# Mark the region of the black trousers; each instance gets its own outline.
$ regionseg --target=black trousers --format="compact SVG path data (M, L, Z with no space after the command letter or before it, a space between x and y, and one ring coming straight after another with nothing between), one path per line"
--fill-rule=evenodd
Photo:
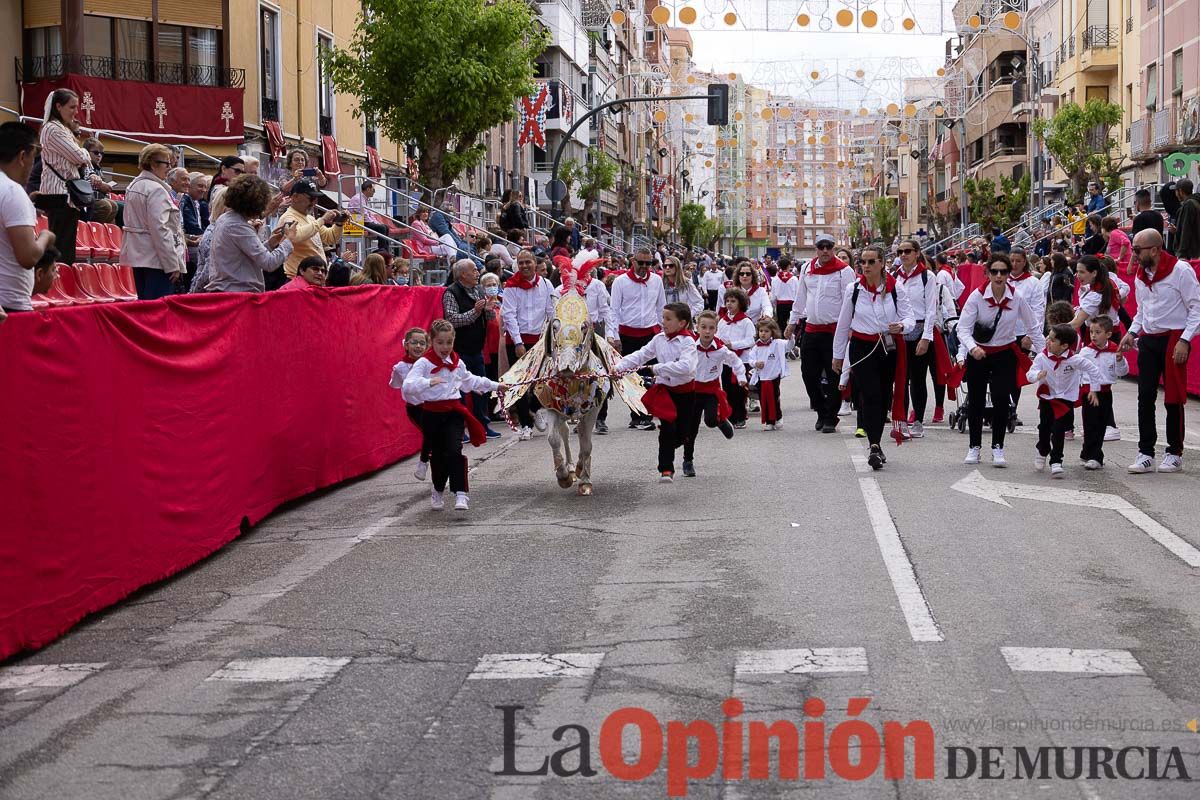
M704 393L695 393L683 444L684 450L683 460L688 463L694 460L695 443L699 432L702 418L707 427L714 428L719 424L718 415L718 401L715 395Z
M520 427L532 428L534 424L534 414L542 407L531 386L520 399L515 402L512 409ZM507 356L510 366L518 360L515 345L506 343Z
M420 461L428 463L431 457L430 446L422 424L423 409L420 405L406 404L406 411L410 420L417 428L421 430L422 438L422 443L419 457Z
M716 310L717 301L719 292L716 290L707 290L705 294L705 310Z
M802 337L800 348L801 375L812 406L818 415L818 419L826 424L836 425L838 421L838 412L841 401L839 385L840 375L832 369L834 333L812 332L807 330Z
M775 318L781 332L786 329L791 313L793 306L793 302L785 301L780 301L775 303ZM789 350L792 346L793 342L789 340L787 343Z
M423 410L421 417L421 424L426 444L431 450L430 466L433 488L440 492L445 490L448 482L451 492L469 492L467 478L467 460L462 451L462 441L465 425L462 416L455 412L438 412Z
M1084 460L1095 460L1104 464L1104 455L1103 450L1104 438L1109 418L1112 413L1113 399L1111 391L1097 391L1099 405L1093 407L1085 399L1082 409L1083 441L1080 457Z
M732 424L747 422L747 391L736 379L730 367L722 367L722 387L726 394L731 410L729 421Z
M694 393L677 393L671 392L670 395L674 403L677 414L675 421L671 422L660 420L658 446L658 471L663 472L674 472L674 454L676 449L685 443L687 437L686 433L690 426L690 421L693 413Z
M629 355L647 345L653 339L654 334L643 336L630 336L623 333L619 333L622 355ZM656 362L652 359L639 373L643 379L643 383L647 383L652 374L647 367ZM638 422L652 420L651 416L631 412L631 421Z
M887 412L892 400L896 353L886 351L882 343L852 339L849 343L848 356L852 365L852 376L860 403L860 423L866 433L869 444L880 445Z
M1158 388L1167 368L1173 367L1173 354L1168 347L1169 337L1143 335L1138 340L1138 397L1139 453L1154 457L1157 442L1156 411ZM1179 456L1183 456L1184 422L1184 408L1182 404L1166 403L1166 415L1167 453Z
M1043 456L1049 456L1049 462L1053 464L1061 464L1064 456L1064 450L1065 432L1074 428L1074 407L1060 418L1055 419L1053 407L1050 401L1042 398L1039 402L1039 417L1037 452Z
M928 401L928 379L934 375L934 349L931 341L924 355L916 355L916 348L920 340L904 342L907 349L907 401L905 405L906 409L911 409L915 414L915 421L923 423ZM917 326L922 326L923 322L918 321Z
M72 264L77 261L76 248L77 225L80 219L80 212L69 204L67 195L38 195L34 206L46 213L49 230L55 234L55 246L61 254L60 259L62 263Z
M968 388L969 447L982 447L983 419L990 387L992 403L992 447L1003 447L1010 410L1009 401L1016 383L1017 353L1010 348L987 355L981 360L968 356L964 379Z

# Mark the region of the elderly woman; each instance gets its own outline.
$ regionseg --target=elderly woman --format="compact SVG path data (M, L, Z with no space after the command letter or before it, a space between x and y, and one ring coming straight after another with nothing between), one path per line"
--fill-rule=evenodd
M49 228L55 235L55 243L65 263L73 263L76 259L76 233L81 211L70 203L65 181L81 178L81 170L91 165L90 155L77 143L74 131L79 105L78 95L70 89L56 89L47 96L43 123L40 134L43 167L35 205L47 215Z
M196 272L191 282L190 293L201 293L207 291L207 286L211 276L211 261L210 257L213 231L213 224L225 211L225 200L222 192L212 204L210 211L210 224L200 238L197 248Z
M264 291L264 273L279 270L293 249L291 240L293 224L289 222L271 232L265 243L259 236L258 231L264 224L262 219L272 198L271 187L258 176L242 175L230 182L229 187L223 194L227 210L210 226L213 231L210 260L210 279L206 291L228 292L239 291L260 293Z
M121 264L132 266L139 300L157 299L185 289L183 282L186 274L186 247L180 210L172 199L166 178L173 162L171 151L165 145L154 144L144 147L139 157L140 174L131 182L125 192L124 231L121 253Z
M313 181L320 188L324 188L329 180L323 171L310 166L307 152L301 149L295 149L288 154L286 162L286 170L289 177L280 187L281 192L285 197L289 194L294 183L298 180L306 178Z

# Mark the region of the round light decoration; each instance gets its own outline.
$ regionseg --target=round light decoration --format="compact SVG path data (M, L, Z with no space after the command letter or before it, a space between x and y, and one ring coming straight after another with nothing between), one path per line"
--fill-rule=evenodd
M901 133L899 136L899 141L902 143L907 143L910 139L909 134L905 133Z
M684 120L686 123L690 123L694 121L694 115L689 113L684 115Z
M670 19L670 9L661 5L654 8L650 15L653 22L658 25L664 25L668 23Z
M792 109L789 107L782 107L779 111L779 115L781 119L787 120L792 117Z
M939 77L944 77L946 73L944 68L938 68L936 71L936 75Z
M803 13L798 15L797 19L797 23L801 26L806 27L811 24L811 19L809 15Z
M715 142L715 147L719 149L725 147L725 140L718 138ZM698 143L697 147L699 148L702 146Z
M1017 30L1021 24L1021 16L1019 12L1015 11L1008 11L1003 17L1003 25L1010 30Z
M894 103L889 103L884 112L889 116L894 116L898 115L899 111L899 106Z
M810 73L810 76L813 81L818 80L820 76L820 72L816 70L815 70Z
M696 10L690 7L684 7L678 11L677 16L680 23L689 25L695 23L697 18L697 14Z
M847 9L842 9L837 12L835 18L839 26L844 27L848 27L853 24L854 18L854 13Z
M858 112L860 117L864 117L868 116L869 112L867 108L861 107Z
M907 31L911 31L915 29L916 23L914 19L910 18L905 18L902 22L902 27Z
M873 10L868 9L861 14L860 19L864 27L870 28L874 28L878 22L878 14Z
M737 22L737 14L733 12L729 12L724 15L723 19L724 23L728 26L734 26Z
M736 81L738 77L737 73L732 72L728 74L728 79L731 81Z
M761 113L762 119L766 120L770 120L774 118L774 110L768 107L763 109Z
M710 160L705 160L704 164L706 168L710 168L713 166L713 162Z
M904 116L911 118L917 116L917 107L913 104L910 103L905 105L904 110Z
M620 26L625 23L627 18L625 12L622 10L618 9L613 11L610 17L610 21L616 26Z
M968 27L975 29L981 28L982 23L982 19L980 15L977 14L973 14L968 17L967 22Z
M662 123L666 121L668 116L666 111L662 109L658 109L653 112L653 117L654 121L658 123Z
M696 82L696 77L693 75L688 75L686 79L687 84L693 84L693 86Z
M865 71L860 69L855 72L857 78L861 79L865 77Z
M939 104L934 107L933 111L934 115L938 117L942 117L945 113L945 108Z
M739 111L734 113L734 119L737 121L741 121L745 118L743 112Z
M815 145L817 141L815 134L808 136L806 141L808 145Z

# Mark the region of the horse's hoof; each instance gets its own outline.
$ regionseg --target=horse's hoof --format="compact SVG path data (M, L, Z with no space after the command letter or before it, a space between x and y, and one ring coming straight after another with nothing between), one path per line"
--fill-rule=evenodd
M593 493L593 486L589 483L584 483L579 485L578 490L578 496L591 496Z
M575 483L576 475L574 472L570 472L566 476L558 478L558 484L563 488L569 488Z

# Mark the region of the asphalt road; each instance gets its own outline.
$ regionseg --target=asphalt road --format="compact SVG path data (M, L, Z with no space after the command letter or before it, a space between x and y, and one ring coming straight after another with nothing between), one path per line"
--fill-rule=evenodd
M866 472L863 445L848 434L814 434L798 373L784 383L785 430L764 433L754 424L728 443L713 431L702 431L695 478L660 486L654 468L656 434L625 429L626 411L613 410L613 434L596 440L593 498L557 488L545 439L491 443L474 452L470 513L433 512L409 461L290 505L205 562L95 617L45 650L0 668L0 798L415 798L665 798L671 790L699 798L1200 798L1200 735L1186 728L1200 713L1200 453L1189 448L1185 474L1127 476L1136 438L1133 386L1117 387L1117 412L1125 439L1107 444L1108 470L1085 474L1070 442L1065 480L1034 472L1031 427L1010 436L1008 470L964 467L965 435L932 425L925 440L886 448L891 461L881 473ZM738 698L743 740L762 722L790 721L800 732L800 776L781 780L777 748L770 748L770 780L736 776L736 727L726 727L725 699ZM873 741L889 722L927 721L934 778L914 779L919 747L909 744L903 778L888 779ZM545 758L588 737L590 775L504 775L504 706L512 706L511 771L534 772ZM1072 779L1075 747L1127 749L1126 775L1148 770L1152 746L1162 781L1089 775L1085 750L1083 779ZM643 780L618 780L620 731L604 720L626 706L645 709L662 729L639 752L635 726L625 729L623 760L648 766ZM1054 750L1040 751L1049 774L1021 775L1020 748L1065 748L1065 778L1054 774ZM949 778L949 748L957 748L955 768L962 773L969 748L977 761L972 777ZM580 747L560 756L560 772L580 769ZM1037 415L1027 395L1021 414L1031 423ZM655 769L655 741L666 749ZM682 782L689 761L698 777ZM865 761L861 778L844 777Z

